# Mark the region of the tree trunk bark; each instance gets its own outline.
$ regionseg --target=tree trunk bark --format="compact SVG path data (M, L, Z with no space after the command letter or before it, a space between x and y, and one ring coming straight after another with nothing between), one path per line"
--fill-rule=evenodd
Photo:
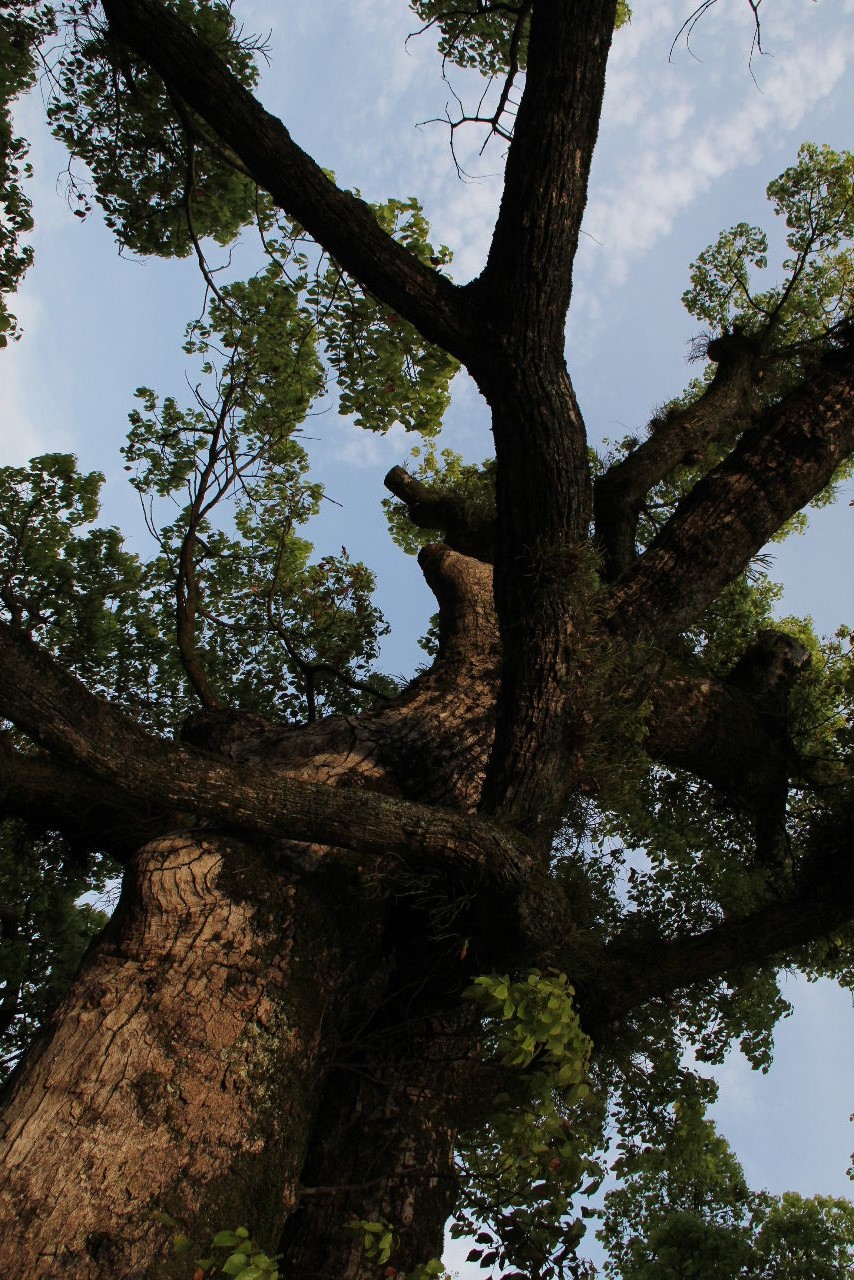
M370 911L353 911L346 891L315 893L293 877L270 872L252 851L240 845L179 835L151 843L139 854L116 916L88 958L69 997L57 1013L50 1038L30 1054L12 1083L0 1133L0 1221L0 1273L38 1278L151 1277L177 1274L169 1231L152 1216L159 1210L173 1215L199 1257L217 1230L247 1224L263 1248L274 1252L285 1220L295 1205L309 1134L330 1055L345 1018L354 1016L353 991L371 986L365 972L376 949L365 941Z
M318 1115L303 1176L303 1198L299 1209L288 1221L281 1244L285 1274L307 1280L376 1280L378 1264L365 1256L362 1232L347 1227L354 1219L386 1223L393 1229L393 1246L387 1265L405 1273L442 1254L445 1224L453 1209L457 1192L453 1150L479 1049L478 1020L471 1006L413 1016L403 1002L395 1001L342 1052L337 1070L330 1074Z

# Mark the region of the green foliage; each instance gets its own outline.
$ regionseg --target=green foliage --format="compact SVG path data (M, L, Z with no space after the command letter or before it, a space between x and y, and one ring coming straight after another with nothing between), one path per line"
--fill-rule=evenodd
M3 615L50 651L70 670L95 689L143 712L153 699L150 666L155 665L165 677L168 664L168 637L160 637L153 619L146 617L147 570L136 555L126 552L118 529L89 528L98 513L102 475L96 472L81 474L72 455L50 454L32 460L27 468L0 467L0 597Z
M810 656L809 664L793 688L789 705L789 720L793 741L799 756L808 769L813 780L820 783L825 804L831 794L844 791L851 778L854 761L854 632L851 627L841 626L831 638L822 640L816 635L810 621L788 617L780 625L804 645Z
M518 22L521 27L518 38L517 64L522 70L526 67L529 18L522 10L530 6L486 6L476 3L459 3L455 0L411 0L411 8L425 27L437 27L439 32L439 49L445 59L461 67L476 68L484 75L496 75L509 68L511 42Z
M174 645L174 620L177 561L186 529L180 518L160 531L161 553L147 563L125 551L117 529L79 529L97 517L100 474L79 475L71 455L46 455L24 468L0 468L0 595L6 617L49 649L93 690L109 696L154 728L177 727L194 703ZM315 708L348 709L365 696L336 677L338 672L353 680L369 676L382 621L371 599L373 576L343 553L309 563L310 544L292 536L288 522L296 512L281 505L282 493L289 494L287 472L279 470L244 484L237 507L237 537L200 523L196 531L200 547L197 572L207 572L204 599L210 615L201 636L213 675L238 705L282 718L304 717L310 664L317 664L312 691ZM159 454L150 469L158 478L170 471L169 458ZM174 437L179 450L195 424ZM171 416L172 428L186 420Z
M511 50L515 44L515 64L522 71L526 65L531 3L493 5L480 3L476 0L410 0L410 6L425 28L437 27L439 34L438 48L446 60L460 67L477 69L485 76L499 75L509 69L513 62ZM626 0L618 0L616 27L621 27L631 20L631 9Z
M13 101L32 86L36 76L36 52L38 45L54 31L53 11L49 6L29 3L25 0L14 0L6 5L0 19L0 348L21 336L16 317L8 311L5 296L14 292L33 260L33 247L21 243L21 237L32 229L31 201L23 189L22 181L31 176L31 167L27 161L28 147L26 140L14 133L11 112Z
M219 700L280 719L312 718L321 712L352 710L360 705L359 686L366 686L385 624L371 600L373 576L364 565L352 562L346 551L311 562L312 545L295 533L318 509L323 490L307 480L308 459L298 439L299 427L324 382L311 316L275 261L257 278L225 287L210 302L205 319L188 326L186 352L201 359L202 381L195 385L195 407L183 409L170 396L160 402L152 389L140 388L124 453L161 549L150 569L162 612L173 595L188 620L197 656ZM156 502L165 498L178 516L158 529ZM388 687L379 681L372 687L383 693Z
M429 437L437 433L450 400L449 385L459 366L458 362L441 349L426 341L411 324L378 302L339 269L333 262L307 286L306 301L315 312L317 326L337 381L340 413L354 415L357 426L383 433L396 423ZM418 199L392 200L372 206L380 226L423 262L438 268L450 262L451 254L445 246L434 248L428 239L429 228Z
M155 730L176 726L191 706L172 637L172 610L163 598L156 562L147 564L125 550L118 529L86 528L98 516L101 473L80 474L72 455L52 454L33 459L27 468L1 468L0 475L0 594L3 616L43 645L94 691L110 697Z
M854 1257L854 1205L847 1201L819 1196L806 1200L791 1192L779 1197L750 1191L735 1155L696 1102L675 1106L664 1142L657 1146L626 1147L615 1168L623 1184L606 1195L602 1229L597 1234L609 1253L604 1274L623 1280L841 1280L850 1275Z
M347 1229L359 1233L362 1237L362 1246L366 1262L371 1265L382 1266L388 1262L394 1243L393 1230L390 1224L384 1221L372 1221L355 1218L346 1223Z
M776 214L786 219L788 256L782 260L783 278L769 288L756 287L755 275L768 267L768 237L762 229L741 223L722 233L716 243L703 251L691 269L691 287L682 297L688 312L707 323L714 335L737 331L751 340L762 357L766 380L764 397L777 395L806 373L814 353L854 311L854 154L804 142L796 163L768 185L767 193Z
M45 1025L70 986L89 941L106 924L107 916L95 907L77 902L83 894L103 892L107 881L116 871L108 859L81 857L57 834L34 835L20 822L8 820L0 824L0 1084L5 1079L40 1027Z
M470 515L473 524L486 526L495 519L495 459L485 459L481 465L464 463L462 456L449 448L439 450L431 440L425 447L417 446L411 450L411 457L417 460L413 475L428 485L436 495L453 498L463 504ZM415 526L410 519L406 505L394 499L384 498L382 503L392 538L407 554L416 555L424 545L442 540L444 531L439 529L426 529Z
M297 435L312 404L327 388L319 342L340 379L342 408L382 431L396 421L429 433L438 429L456 364L343 279L338 268L312 257L303 233L261 201L259 217L268 261L258 275L212 292L204 315L188 327L185 351L201 365L189 407L140 387L124 457L160 553L146 563L125 552L117 530L79 529L96 519L100 475L79 476L73 458L56 455L34 461L29 470L5 469L0 480L0 554L7 616L45 644L88 683L165 728L183 719L195 689L208 704L228 703L281 719L313 718L324 712L355 710L397 690L371 672L385 624L371 600L374 576L345 552L312 560L312 545L295 533L318 509L323 490L307 478L308 459ZM416 201L391 201L376 210L386 228L422 260L447 261L429 244L425 220ZM177 620L182 662L169 640ZM169 503L168 522L159 513Z
M255 214L256 188L191 110L178 104L158 76L111 38L92 0L76 0L65 11L65 43L51 69L52 94L48 114L55 134L67 147L72 158L84 163L106 220L121 245L136 253L183 257L192 252L195 242L209 236L226 245ZM256 43L243 38L226 0L166 0L173 9L224 59L234 74L249 88L257 82ZM78 179L69 167L70 189L82 217L91 210L89 179Z
M247 1228L239 1227L233 1230L227 1229L218 1231L213 1237L209 1246L213 1256L194 1259L192 1263L194 1280L204 1275L233 1277L237 1280L277 1280L280 1275L277 1258L269 1256L253 1241ZM178 1228L178 1223L170 1214L160 1211L155 1214L156 1219L164 1225L174 1229L173 1250L179 1258L192 1252L190 1241Z
M805 1198L789 1191L779 1198L766 1196L759 1197L752 1224L755 1231L754 1254L748 1276L757 1280L846 1280L854 1271L854 1204L844 1199L819 1196Z
M628 1280L647 1280L695 1276L737 1275L748 1254L748 1243L741 1223L751 1195L741 1168L727 1144L703 1116L703 1107L697 1099L676 1104L663 1144L656 1147L633 1148L623 1143L623 1153L614 1168L624 1184L606 1195L603 1228L597 1233L609 1253L605 1274Z
M591 1155L601 1137L601 1110L588 1082L592 1044L581 1030L572 999L574 992L564 973L531 971L516 981L508 975L483 975L466 992L484 1014L484 1051L506 1075L507 1089L495 1095L495 1109L483 1127L463 1136L456 1150L463 1169L460 1197L451 1229L453 1238L474 1234L477 1245L468 1256L488 1272L511 1266L532 1277L557 1277L585 1230L580 1217L567 1226L573 1196L588 1178L587 1193L601 1181L602 1167Z

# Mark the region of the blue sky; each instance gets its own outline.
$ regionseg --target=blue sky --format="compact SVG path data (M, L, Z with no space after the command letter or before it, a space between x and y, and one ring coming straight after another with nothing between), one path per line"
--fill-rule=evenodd
M681 42L669 60L670 43L692 7L690 0L638 0L632 25L616 35L575 283L566 350L593 443L642 429L657 406L679 391L692 374L685 357L696 326L680 304L690 262L724 227L741 220L771 224L763 189L794 157L802 140L850 147L854 114L854 0L775 0L763 8L765 55L748 66L752 25L746 0L720 0L694 32L691 54ZM96 215L81 226L56 190L65 155L45 134L36 93L19 107L19 128L33 139L36 262L16 306L26 336L2 357L3 462L19 462L38 452L65 448L108 475L104 516L141 540L142 523L119 456L136 385L179 395L184 384L183 327L200 309L201 285L194 263L141 262L121 257ZM443 126L418 123L442 115L448 95L430 34L403 44L415 21L403 0L250 1L236 5L247 30L273 33L260 95L317 160L370 199L419 194L439 240L455 249L454 278L466 279L480 271L500 193L501 147L494 143L478 158L479 137L466 143L471 182L457 179ZM779 1028L777 1061L767 1077L758 1076L734 1053L720 1072L723 1095L716 1114L756 1185L846 1195L854 1035L851 996L826 983L814 988L794 977L787 986L797 1012ZM394 674L411 673L421 656L415 645L433 605L413 562L391 546L380 509L382 475L419 441L394 430L383 438L360 432L331 408L309 421L312 456L338 508L326 503L316 537L321 550L342 544L377 570L380 602L393 626L384 661ZM776 575L785 582L784 612L811 613L826 632L854 616L852 509L847 499L815 516L808 534L774 550ZM491 452L487 418L473 384L459 377L444 442L476 460Z

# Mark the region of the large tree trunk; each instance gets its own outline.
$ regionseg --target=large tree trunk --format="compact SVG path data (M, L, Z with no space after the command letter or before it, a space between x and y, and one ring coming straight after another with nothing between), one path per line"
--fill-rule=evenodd
M461 894L467 917L455 927L471 936L467 965L461 963L462 936L435 940L431 910L452 900L460 885L440 865L433 876L398 852L383 871L376 858L263 838L256 848L220 838L201 841L183 834L151 843L133 858L119 909L55 1020L51 1039L30 1053L11 1090L0 1135L5 1215L19 1225L0 1237L0 1263L45 1278L171 1274L171 1233L150 1216L160 1208L178 1219L200 1257L216 1230L245 1224L270 1253L282 1243L291 1273L354 1277L365 1264L357 1236L345 1229L348 1214L394 1221L398 1264L409 1266L438 1254L453 1193L452 1139L459 1108L461 1066L468 1073L477 1039L469 1026L460 1039L458 995L476 961L489 962L475 935L493 932L492 893ZM219 762L234 762L246 783L282 776L351 789L355 806L368 789L473 811L480 794L493 722L496 640L489 566L435 546L422 554L422 566L440 601L443 656L391 708L359 721L340 718L294 731L226 713L203 717L186 728L185 741L207 788ZM41 667L29 682L44 695L50 679ZM75 715L78 727L95 708L84 698ZM392 893L382 880L392 864L398 868Z
M166 1210L185 1228L198 1257L218 1229L248 1224L264 1247L275 1251L285 1219L298 1201L298 1186L325 1068L345 1018L356 1016L351 993L363 988L372 950L361 930L368 913L348 911L346 885L322 898L292 876L276 875L242 845L175 836L148 845L139 855L116 916L85 964L73 990L56 1015L51 1035L28 1059L12 1085L3 1121L0 1271L29 1277L141 1277L174 1275L170 1233L152 1214ZM341 937L350 937L354 949L343 949Z

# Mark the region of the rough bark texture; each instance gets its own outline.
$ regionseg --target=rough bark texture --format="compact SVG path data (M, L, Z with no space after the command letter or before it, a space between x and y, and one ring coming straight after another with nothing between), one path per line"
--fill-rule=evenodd
M27 1277L172 1275L170 1235L151 1215L166 1210L185 1226L197 1252L251 1197L255 1232L273 1250L286 1217L298 1201L300 1175L330 1046L354 1010L350 982L368 966L370 950L359 953L335 916L346 909L329 894L323 901L292 878L271 873L251 850L234 843L178 835L148 845L140 852L107 935L87 961L71 995L57 1013L50 1041L43 1042L14 1080L3 1118L2 1197L5 1256ZM348 977L346 1001L342 1002L342 974Z

